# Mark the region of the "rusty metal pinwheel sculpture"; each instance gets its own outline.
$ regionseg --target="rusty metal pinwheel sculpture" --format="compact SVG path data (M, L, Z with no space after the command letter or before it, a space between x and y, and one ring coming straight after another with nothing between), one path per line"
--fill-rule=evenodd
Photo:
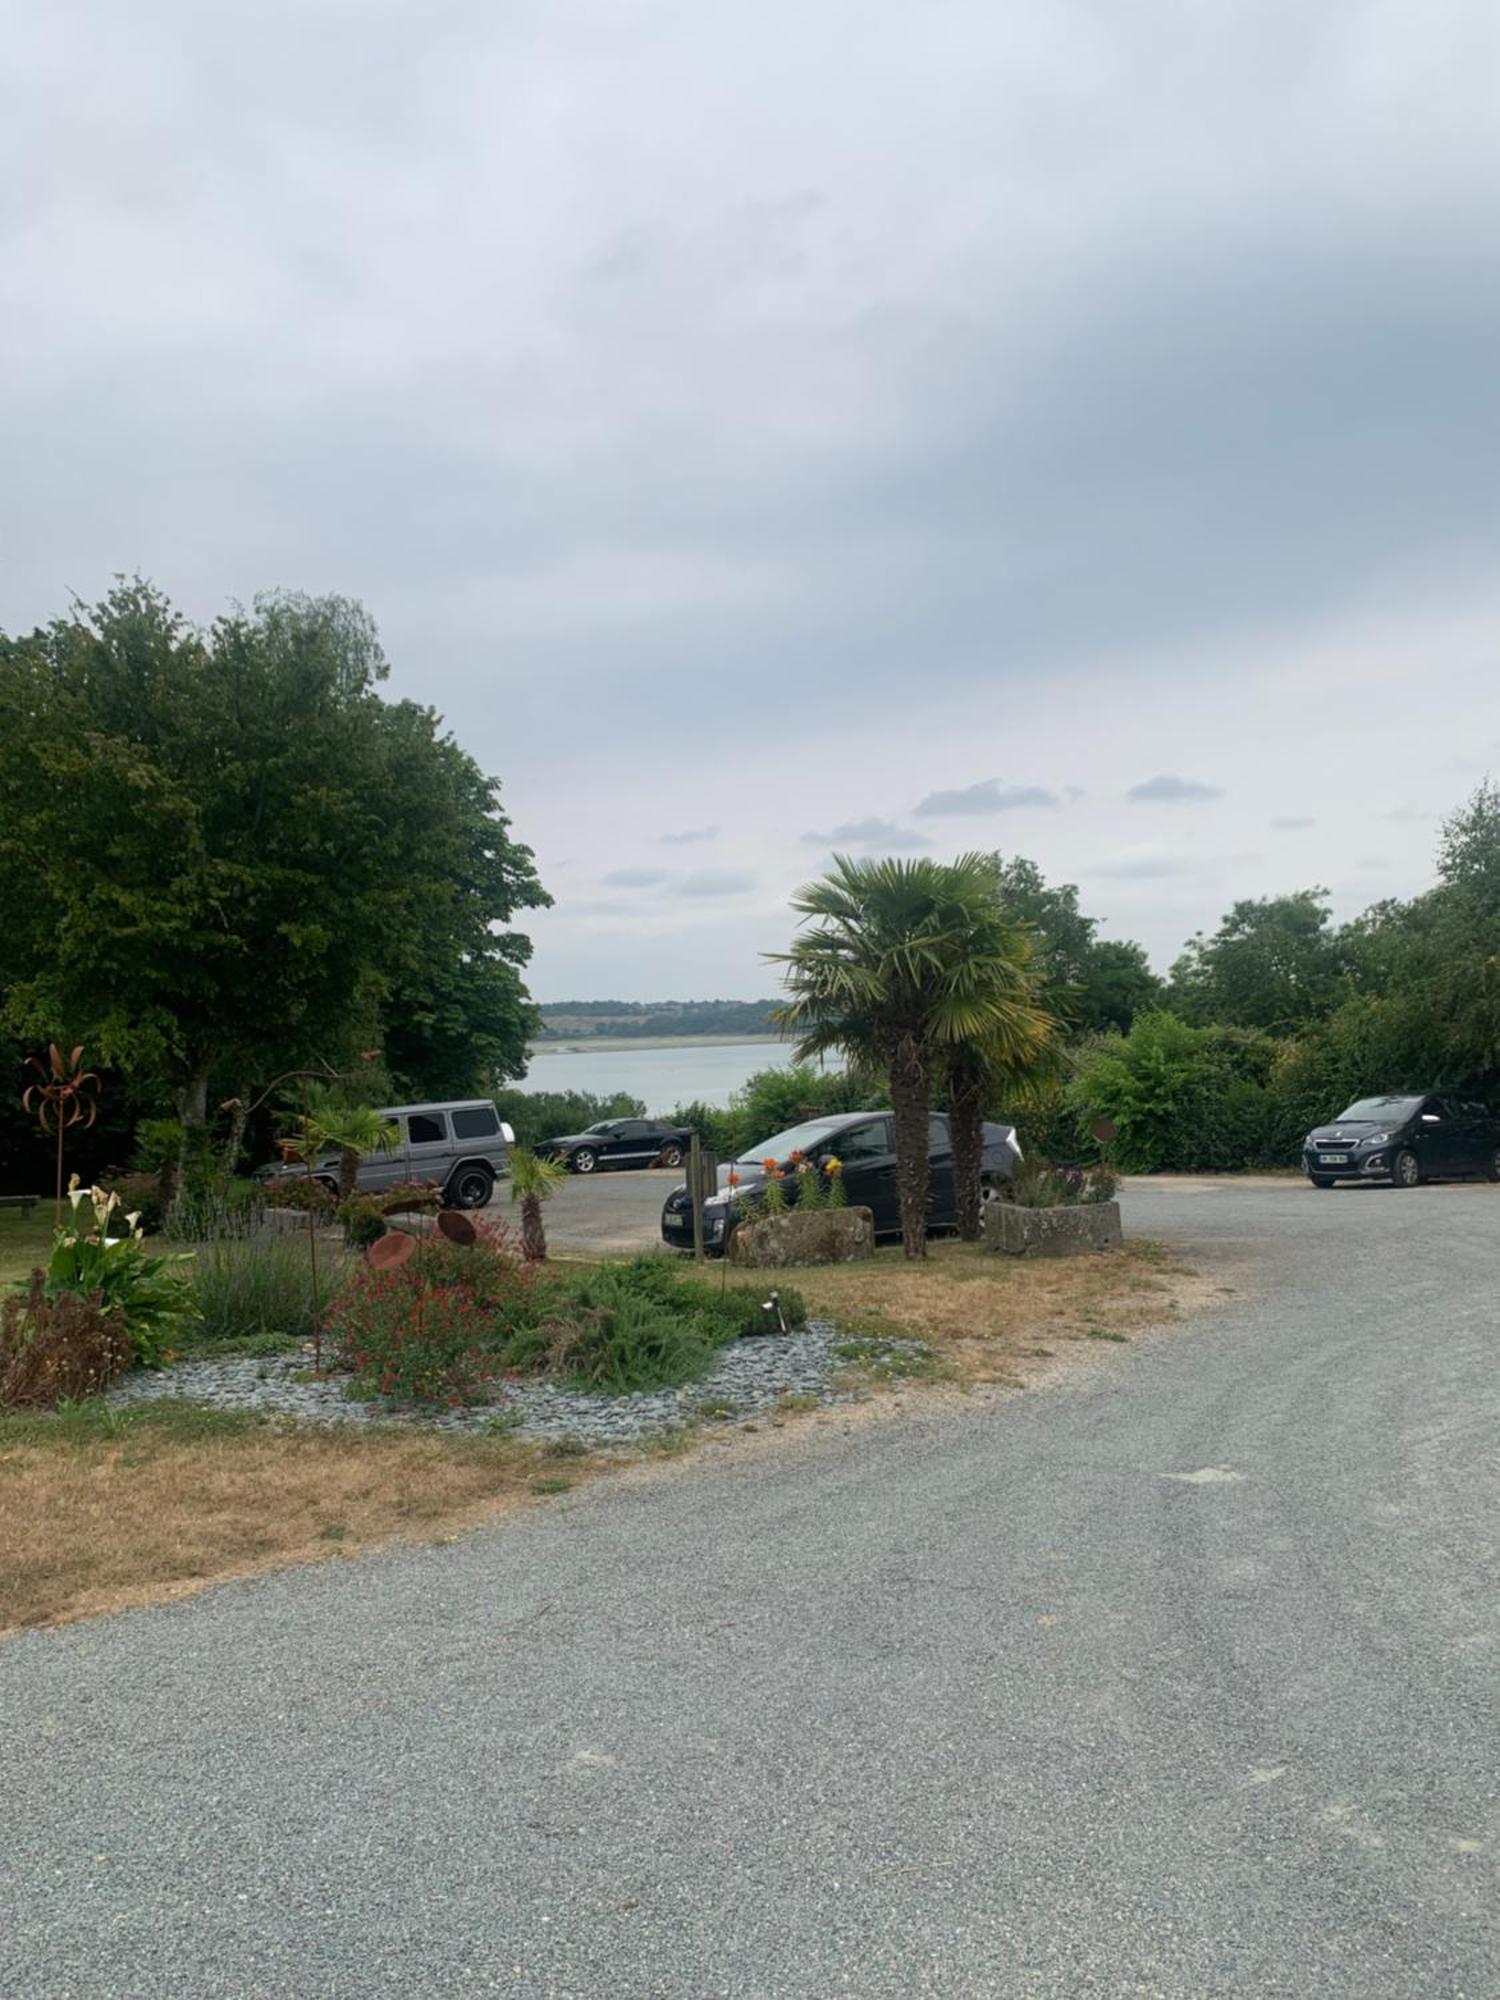
M55 1042L49 1046L47 1058L31 1056L25 1065L36 1072L41 1081L28 1086L21 1096L22 1108L37 1118L42 1134L56 1137L55 1227L61 1225L64 1186L63 1173L65 1132L74 1126L93 1126L97 1113L98 1074L82 1069L83 1045L76 1046L67 1057Z

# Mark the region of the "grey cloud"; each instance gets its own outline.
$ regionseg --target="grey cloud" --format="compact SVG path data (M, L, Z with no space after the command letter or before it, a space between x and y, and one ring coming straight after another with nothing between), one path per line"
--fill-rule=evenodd
M1121 881L1164 879L1186 873L1189 865L1186 861L1170 856L1151 854L1124 854L1112 861L1097 864L1086 872L1094 876Z
M699 898L740 895L750 892L755 887L755 877L750 873L729 869L711 869L698 872L683 878L675 885L675 893L681 896Z
M604 875L602 879L606 886L620 888L646 888L660 885L669 879L665 871L647 868L634 867L616 870Z
M691 845L710 841L717 837L718 831L717 825L664 832L659 837L660 844L675 846Z
M1187 779L1175 774L1164 773L1131 787L1126 796L1131 800L1145 802L1185 803L1215 799L1223 795L1220 788L1203 782Z
M1432 821L1438 816L1430 811L1410 806L1404 806L1387 812L1384 816L1389 821L1400 823L1422 823Z
M1062 801L1057 793L1040 787L1004 783L997 779L989 779L960 789L940 791L928 795L914 809L919 816L977 815L994 814L1026 807L1057 808Z
M902 828L891 821L874 817L840 824L826 833L810 831L801 836L803 843L833 848L844 847L881 848L894 852L914 850L932 845L928 837L914 830Z
M1272 828L1278 830L1298 830L1310 828L1316 825L1315 817L1304 815L1283 815L1274 817L1268 822Z

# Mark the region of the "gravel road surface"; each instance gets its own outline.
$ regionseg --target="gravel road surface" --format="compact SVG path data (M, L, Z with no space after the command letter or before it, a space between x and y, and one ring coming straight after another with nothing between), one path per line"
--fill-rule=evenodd
M457 1542L231 1584L183 1604L0 1644L0 1992L6 2000L426 1996L1269 1996L1489 2000L1500 1990L1500 1501L1496 1301L1500 1189L1351 1190L1186 1184L1130 1190L1127 1224L1177 1241L1232 1297L1175 1333L1109 1353L1073 1384L950 1414L733 1444L654 1477L594 1488Z

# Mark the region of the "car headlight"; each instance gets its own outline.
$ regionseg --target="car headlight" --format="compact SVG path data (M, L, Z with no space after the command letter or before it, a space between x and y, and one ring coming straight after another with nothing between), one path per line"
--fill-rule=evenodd
M1385 1132L1368 1137L1360 1143L1369 1146L1381 1146L1389 1143L1390 1135Z

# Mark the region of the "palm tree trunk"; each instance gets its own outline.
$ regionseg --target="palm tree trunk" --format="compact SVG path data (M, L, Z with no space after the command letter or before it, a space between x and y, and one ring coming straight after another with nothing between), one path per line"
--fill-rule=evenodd
M541 1200L535 1194L526 1194L521 1201L523 1253L529 1261L538 1262L547 1260L547 1249Z
M949 1118L952 1149L956 1214L960 1238L971 1243L980 1236L983 1139L984 1081L982 1067L967 1048L955 1048L949 1057Z
M930 1176L929 1133L930 1083L927 1053L917 1035L904 1031L893 1040L888 1053L888 1069L892 1101L896 1160L895 1166L904 1252L908 1259L923 1259L926 1255L927 1211Z
M339 1193L341 1202L351 1200L358 1193L358 1177L361 1157L358 1151L345 1147L340 1150L339 1161Z

